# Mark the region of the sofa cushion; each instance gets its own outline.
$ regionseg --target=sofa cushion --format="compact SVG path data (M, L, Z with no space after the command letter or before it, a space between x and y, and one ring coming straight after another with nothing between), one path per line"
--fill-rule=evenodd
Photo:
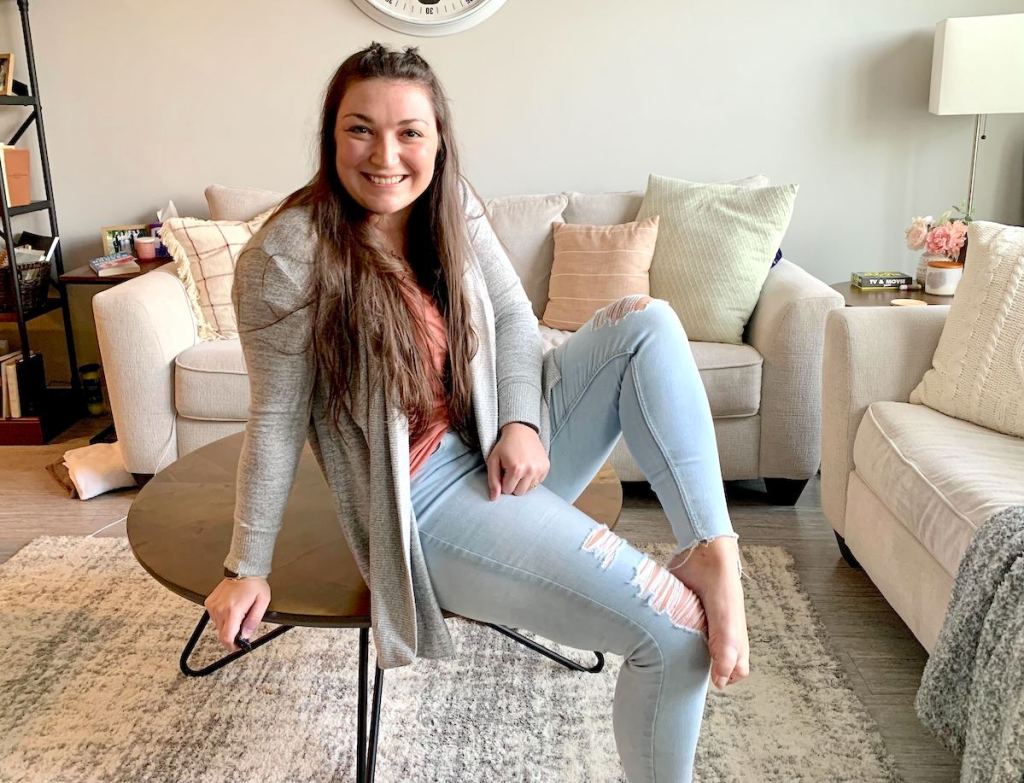
M576 331L599 309L629 295L648 295L650 291L648 274L657 238L658 217L654 216L645 220L607 226L584 224L554 223L554 258L551 272L548 300L541 323L554 328Z
M660 215L658 242L651 268L651 294L671 303L691 339L706 341L740 344L744 328L756 304L780 242L789 224L797 191L797 185L757 188L726 184L701 184L652 175L637 219Z
M910 395L910 402L920 402L943 413L1004 433L1024 438L1024 276L1024 228L977 221L968 226L968 259L933 359L934 367L926 372L922 381Z
M952 577L977 527L991 515L1011 505L1024 503L1024 441L948 416L921 405L887 401L870 404L859 428L854 443L854 463L857 474Z
M644 190L620 192L592 193L567 192L568 203L564 213L565 222L571 224L578 223L600 225L618 224L635 221L644 198ZM769 187L770 181L766 175L758 174L725 183L750 188Z
M231 421L247 421L250 403L248 378L239 339L201 342L179 354L175 361L175 404L177 415L200 420ZM762 359L756 350L747 345L738 346L715 343L690 342L690 346L707 392L713 416L717 418L745 417L756 414L759 410ZM574 333L541 326L540 330L545 353L566 341Z
M689 342L709 400L713 418L747 417L759 413L760 403L762 356L750 345L735 345L716 343ZM553 329L542 325L540 330L545 353L571 338L573 332Z
M249 415L250 395L248 377L239 339L202 342L180 353L175 360L175 405L178 415L201 420L234 421L246 421Z
M572 192L566 194L568 201L564 214L565 223L572 224L610 225L635 221L638 212L643 200L643 191L631 191L627 192L613 192L593 194Z
M210 185L204 191L212 220L236 220L247 221L279 204L288 195L280 192L253 188L215 185Z
M568 202L564 194L511 196L491 199L485 202L495 233L502 242L532 304L535 315L540 319L547 302L549 280L554 251L552 224L563 220L563 212Z

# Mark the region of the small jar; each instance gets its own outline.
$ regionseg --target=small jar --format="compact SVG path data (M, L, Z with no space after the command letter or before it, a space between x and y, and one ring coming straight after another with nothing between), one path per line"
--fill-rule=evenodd
M156 238L151 237L137 236L134 241L134 247L137 258L141 260L150 260L156 258Z
M930 295L947 296L953 296L962 277L964 265L960 263L946 260L947 261L931 261L928 265L925 284L925 292Z

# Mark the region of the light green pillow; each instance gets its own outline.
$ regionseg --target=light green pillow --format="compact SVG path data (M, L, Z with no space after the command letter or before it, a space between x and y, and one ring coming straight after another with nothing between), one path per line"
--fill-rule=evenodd
M726 184L705 184L651 175L637 220L660 215L659 233L650 271L650 295L667 301L672 305L691 340L740 344L744 328L757 303L763 285L790 221L798 186L792 185L752 188Z

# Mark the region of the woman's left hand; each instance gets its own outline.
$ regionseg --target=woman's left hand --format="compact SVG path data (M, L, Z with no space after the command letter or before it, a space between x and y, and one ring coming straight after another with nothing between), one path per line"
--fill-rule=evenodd
M518 422L511 422L502 427L499 439L486 461L487 466L489 498L493 502L501 494L524 495L544 481L551 465L538 434L533 428Z

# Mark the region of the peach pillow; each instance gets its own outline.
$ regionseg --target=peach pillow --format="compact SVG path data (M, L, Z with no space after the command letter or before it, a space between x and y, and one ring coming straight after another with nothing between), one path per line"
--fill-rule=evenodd
M659 216L655 215L639 221L610 226L554 223L554 257L549 286L549 298L541 323L551 328L576 332L598 309L625 296L650 293L649 272L657 239Z

